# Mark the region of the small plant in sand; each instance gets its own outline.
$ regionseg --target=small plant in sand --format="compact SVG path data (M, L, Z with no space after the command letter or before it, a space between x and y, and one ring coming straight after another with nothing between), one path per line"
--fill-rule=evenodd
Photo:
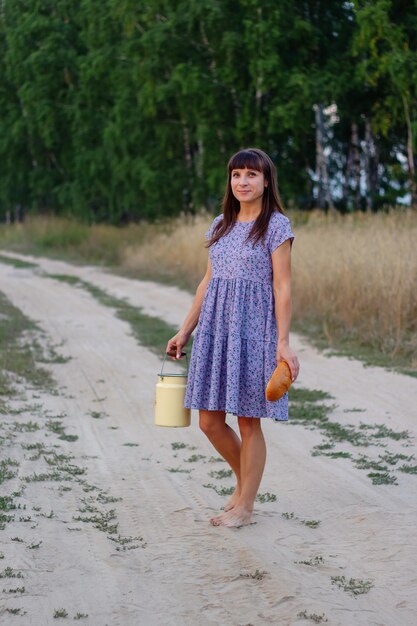
M121 445L124 445L122 446L133 447L138 447L140 444L132 442L128 442Z
M204 484L203 487L213 489L218 495L225 496L229 496L233 494L235 490L234 486L230 487L219 487L211 483L207 483L209 484Z
M325 563L324 562L323 557L319 556L315 556L307 560L295 561L294 560L295 563L302 564L310 566L317 566Z
M298 613L297 616L298 618L310 620L314 622L315 623L319 623L326 622L328 621L324 613L320 615L313 613L308 614L306 610L303 611Z
M115 549L118 551L124 551L136 549L141 548L145 548L147 544L142 537L138 536L134 537L131 536L123 537L120 534L116 537L107 536L109 537L107 538L119 545Z
M194 454L189 457L190 458L183 460L186 462L190 463L194 463L206 458L204 455L198 454Z
M372 484L379 485L384 484L389 485L394 484L398 484L397 479L394 475L387 472L371 472L366 475L372 480Z
M230 468L230 470L225 470L221 469L223 470L209 472L209 476L220 480L226 478L228 478L232 476L233 472Z
M260 503L273 502L277 501L277 497L275 494L268 492L264 493L258 493L256 497L256 501Z
M320 525L321 521L319 520L301 520L301 523L309 527L310 528L316 528Z
M88 616L88 614L84 613L77 612L73 619L76 620L78 620L89 617Z
M54 612L53 617L56 618L66 618L68 615L68 613L65 608L60 608L62 609L56 609Z
M173 450L178 450L183 449L187 447L185 443L181 442L173 442L172 441L171 446Z
M25 615L26 613L26 611L20 612L23 610L20 608L6 608L6 611L14 615Z
M186 469L170 467L171 468L167 468L167 472L168 471L171 473L181 473L190 474L194 469L195 468Z
M24 586L22 587L11 588L7 589L3 588L3 592L8 593L23 593L25 592L25 588Z
M96 419L100 419L108 415L106 413L102 411L97 411L91 410L87 413L93 418Z
M348 581L345 576L332 576L331 579L332 584L337 585L338 587L356 597L358 595L364 594L369 592L374 585L372 580L366 580L351 578Z
M245 578L256 580L263 580L268 573L269 572L258 570L260 569L256 569L253 573L242 573L241 572L240 577Z
M417 465L411 466L413 465L402 465L402 466L398 468L400 472L411 474L417 474Z
M0 571L0 578L24 578L23 574L19 571L15 571L14 569L10 567L6 567L1 573Z

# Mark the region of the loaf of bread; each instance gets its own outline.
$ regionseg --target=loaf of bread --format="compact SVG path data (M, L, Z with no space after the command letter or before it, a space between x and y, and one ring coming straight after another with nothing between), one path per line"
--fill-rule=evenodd
M271 377L266 388L266 397L268 401L277 401L288 391L292 383L291 371L286 361L282 360L278 364Z

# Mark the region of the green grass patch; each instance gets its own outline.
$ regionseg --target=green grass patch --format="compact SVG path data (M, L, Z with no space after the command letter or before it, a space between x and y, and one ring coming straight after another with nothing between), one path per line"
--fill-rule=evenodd
M384 367L413 377L417 376L417 371L412 361L415 355L415 338L410 330L404 335L401 348L395 351L384 349L376 342L374 346L370 338L364 340L359 329L351 329L348 333L345 324L328 318L324 320L322 316L314 318L304 316L292 319L292 330L307 338L316 347L320 350L326 350L326 356L343 356L360 360L366 365Z
M311 452L312 456L324 456L335 459L340 458L351 459L355 467L362 470L375 470L367 474L374 485L387 484L397 484L397 478L389 473L389 466L394 466L400 461L412 460L414 455L395 454L387 450L375 460L363 455L354 458L351 452L344 450L336 450L335 445L339 443L346 443L355 447L386 446L384 440L407 441L411 438L408 431L396 431L383 424L367 424L360 422L356 424L341 424L329 418L335 406L322 403L318 401L324 399L328 400L332 398L329 394L321 393L317 390L310 391L302 388L295 389L291 388L289 393L290 407L290 418L288 423L294 425L301 425L310 430L317 430L326 438L322 443L314 446Z
M24 381L37 388L49 389L55 386L51 374L37 365L37 359L40 355L38 350L33 341L33 334L40 331L37 326L8 301L4 294L0 292L0 396L13 397L17 394L16 381ZM5 402L0 398L0 409Z
M38 264L19 259L6 256L0 254L0 262L14 267L18 269L32 269L38 267Z

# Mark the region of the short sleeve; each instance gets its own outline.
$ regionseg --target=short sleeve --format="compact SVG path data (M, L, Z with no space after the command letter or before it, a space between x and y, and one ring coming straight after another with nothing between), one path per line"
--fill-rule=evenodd
M268 248L270 253L277 249L284 242L289 239L291 240L291 249L295 236L293 232L292 233L291 224L289 218L281 213L276 213L272 219L271 217L270 228L270 232L268 236Z
M212 236L214 229L218 222L222 219L223 215L221 214L214 219L209 229L205 234L205 238L208 240L210 240Z

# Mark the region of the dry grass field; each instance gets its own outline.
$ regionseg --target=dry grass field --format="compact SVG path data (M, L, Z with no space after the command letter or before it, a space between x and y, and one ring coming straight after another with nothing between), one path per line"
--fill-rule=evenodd
M309 214L293 211L288 213L295 235L292 257L293 277L293 328L310 336L318 345L325 346L383 365L393 364L411 373L417 371L417 256L416 252L417 230L417 215L401 209L373 215L359 214L330 216L315 210ZM207 261L207 251L204 245L204 234L213 219L211 215L201 214L196 216L183 216L154 224L144 223L121 228L99 225L89 227L69 220L37 218L17 226L3 226L0 230L0 244L5 248L47 256L61 257L82 263L99 263L137 278L153 279L178 285L193 291L204 273Z

